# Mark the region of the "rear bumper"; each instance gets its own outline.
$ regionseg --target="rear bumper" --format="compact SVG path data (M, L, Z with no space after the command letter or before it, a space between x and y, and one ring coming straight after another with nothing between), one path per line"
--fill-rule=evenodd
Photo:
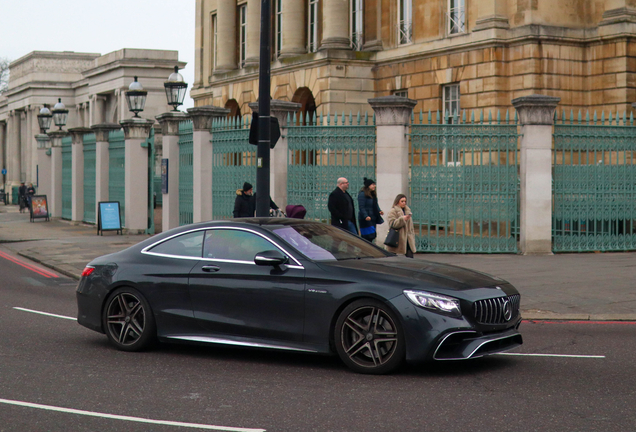
M491 333L484 335L474 331L466 330L457 331L449 333L443 337L434 352L433 359L438 360L462 360L481 357L487 355L499 353L511 350L523 344L522 336L516 328L512 328L502 332Z

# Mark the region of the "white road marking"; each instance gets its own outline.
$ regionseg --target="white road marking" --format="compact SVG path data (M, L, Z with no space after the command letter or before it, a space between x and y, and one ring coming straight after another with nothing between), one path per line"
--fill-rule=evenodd
M27 309L19 307L13 307L13 309L38 314L54 317L70 320L72 320L76 321L77 319L73 317L71 317L55 314L39 311Z
M529 353L500 353L496 355L520 356L548 357L576 358L588 358L599 359L603 359L606 357L603 355L575 355L555 354L551 354Z
M265 429L255 429L228 427L200 424L157 420L109 414L80 410L32 403L5 399L0 399L0 403L44 410L95 417L135 422L162 425L183 427L222 431L233 432L265 432Z

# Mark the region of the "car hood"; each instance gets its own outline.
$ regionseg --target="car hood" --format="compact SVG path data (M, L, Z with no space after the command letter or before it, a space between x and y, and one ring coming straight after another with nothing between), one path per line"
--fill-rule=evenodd
M433 287L458 291L477 288L502 287L509 284L503 279L473 270L451 265L428 261L401 257L389 257L385 258L348 260L333 262L322 262L327 266L360 271L370 273L372 277L389 278L398 280L404 284L413 283L419 285L423 284Z

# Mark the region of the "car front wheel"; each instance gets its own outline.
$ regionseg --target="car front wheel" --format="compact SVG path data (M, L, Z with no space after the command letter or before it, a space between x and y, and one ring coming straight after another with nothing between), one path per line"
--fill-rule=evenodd
M405 356L405 345L403 333L398 320L390 309L384 304L378 301L369 299L356 301L345 308L337 320L334 334L336 349L342 361L351 369L359 373L374 374L384 374L393 371L403 363Z
M103 316L103 326L109 340L117 349L125 351L137 351L150 347L155 340L156 334L154 317L147 301L137 290L127 287L116 289L108 298Z

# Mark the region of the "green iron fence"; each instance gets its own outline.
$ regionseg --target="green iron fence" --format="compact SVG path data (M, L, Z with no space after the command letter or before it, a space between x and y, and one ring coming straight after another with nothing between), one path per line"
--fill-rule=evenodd
M446 116L442 124L439 111L433 119L429 111L426 124L423 114L419 113L419 123L413 118L411 129L410 174L411 200L408 205L412 208L418 251L426 252L485 253L516 253L519 222L518 134L516 116L511 122L508 112L502 122L499 112L494 122L490 113L486 122L482 112L476 122L474 111L467 122L465 110L462 115Z
M89 223L96 223L96 146L96 135L91 133L83 136L84 171L84 208L83 221Z
M179 124L179 139L178 143L179 149L179 226L193 223L193 125L191 121L186 121Z
M109 201L118 201L120 209L122 226L125 227L125 138L123 129L109 132Z
M237 189L242 188L244 181L256 186L256 153L257 147L248 143L250 122L245 115L242 120L236 118L219 120L215 121L212 127L213 141L212 171L213 179L212 195L213 209L213 219L225 219L232 218Z
M290 126L287 130L288 154L288 177L287 184L288 204L303 205L307 211L306 218L326 222L330 222L330 214L327 206L329 194L334 190L338 177L346 177L350 183L349 191L355 201L357 214L357 195L363 184L363 177L376 179L376 130L373 119L366 114L362 119L359 113L356 117L342 113L339 117L337 114L310 118L305 118L302 125ZM295 115L287 124L294 125L298 123Z
M61 151L62 155L62 218L70 220L72 217L72 139L70 135L62 139L62 147Z
M142 146L148 149L148 174L147 178L148 182L148 192L147 197L148 203L147 214L148 220L146 234L155 235L154 210L154 195L155 197L154 181L156 168L155 165L156 161L155 154L156 156L155 147L155 130L153 127L150 132L149 138L145 140Z
M632 113L628 119L625 112L621 121L618 112L614 118L611 112L607 121L603 112L599 121L595 112L591 121L588 112L584 121L580 112L575 120L574 113L570 112L569 119L564 111L560 120L555 121L553 161L553 252L613 251L636 250L636 131Z

